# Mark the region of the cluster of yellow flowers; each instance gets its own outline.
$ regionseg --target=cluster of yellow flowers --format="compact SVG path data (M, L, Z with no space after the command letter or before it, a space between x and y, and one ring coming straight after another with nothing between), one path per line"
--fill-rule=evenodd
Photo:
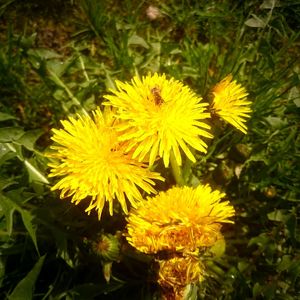
M223 238L221 232L221 223L232 222L228 219L234 215L234 210L228 201L220 201L226 195L206 185L200 185L196 188L188 187L174 187L165 192L158 193L154 188L155 180L165 180L162 176L153 170L156 161L161 158L166 168L173 160L177 166L182 166L182 154L195 163L194 149L206 154L207 148L207 139L213 138L208 120L212 113L222 118L244 133L248 130L245 123L251 111L245 89L229 75L212 89L212 104L206 103L189 88L173 78L167 79L165 75L153 74L142 78L134 77L130 83L116 82L117 90L111 90L111 94L105 96L104 109L94 111L92 117L86 116L71 117L62 122L63 129L54 129L52 151L47 155L52 158L50 164L50 177L60 177L59 181L53 186L51 190L61 190L61 198L69 197L76 204L87 199L90 203L85 211L97 210L100 219L106 201L112 216L114 200L118 200L124 212L128 214L127 200L132 208L127 218L128 223L126 236L129 243L139 251L150 254L156 254L164 251L170 254L167 260L158 260L159 266L158 282L165 289L172 290L179 300L182 295L183 287L190 283L200 281L203 276L203 268L199 260L194 258L199 248L211 247L219 240ZM153 197L144 197L142 192L149 194L158 194Z

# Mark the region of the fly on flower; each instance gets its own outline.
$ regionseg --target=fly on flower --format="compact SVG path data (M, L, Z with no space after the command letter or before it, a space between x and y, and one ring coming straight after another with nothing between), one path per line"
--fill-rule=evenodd
M155 87L151 89L151 93L152 93L154 97L154 101L156 105L160 105L164 102L161 96L161 92L159 88L157 87Z
M170 157L173 153L178 165L182 165L182 152L194 163L196 160L190 148L206 153L207 149L207 145L204 138L213 138L209 131L210 127L204 120L211 116L206 110L207 104L202 102L202 98L198 96L188 87L173 78L167 79L165 75L160 75L156 73L142 78L134 77L130 83L116 82L117 90L111 90L112 94L104 96L108 101L104 104L114 106L117 112L118 118L122 119L122 125L118 129L121 134L120 138L128 143L127 151L133 151L133 158L137 158L139 162L148 161L151 167L157 158L162 158L165 166L168 167L170 161Z

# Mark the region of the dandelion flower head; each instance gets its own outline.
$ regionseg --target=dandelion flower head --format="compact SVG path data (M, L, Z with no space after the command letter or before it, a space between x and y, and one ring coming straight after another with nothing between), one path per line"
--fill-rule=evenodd
M234 215L234 208L226 201L220 202L225 195L217 190L213 191L209 185L200 185L196 188L188 187L174 187L165 192L161 192L156 196L140 202L137 208L132 210L127 219L128 223L127 227L128 231L127 235L127 239L130 244L140 251L146 253L155 253L162 251L193 253L200 247L210 247L218 240L222 238L221 230L221 223L234 223L229 218Z
M109 101L104 104L111 105L117 109L118 117L125 122L118 128L124 132L121 138L129 143L129 149L134 149L133 157L141 161L145 159L149 160L149 165L152 166L157 157L162 157L165 167L169 165L171 151L173 151L178 166L182 164L181 149L190 160L195 162L195 157L189 148L193 148L201 152L206 152L207 146L202 137L212 138L212 136L208 131L211 127L202 121L210 117L206 109L207 104L201 102L201 98L180 82L172 78L168 80L165 75L158 75L157 73L142 78L134 77L130 83L124 83L116 80L117 90L111 90L113 95L109 95L103 96Z
M162 289L165 299L184 299L184 292L187 285L194 283L201 282L203 279L204 271L204 267L200 261L196 258L192 256L184 256L182 257L176 257L166 260L160 260L159 263L158 282Z
M98 109L93 112L93 117L85 116L71 117L67 120L62 121L62 129L53 129L53 135L52 140L56 143L51 146L52 151L47 156L54 159L49 164L51 170L49 177L59 177L60 179L52 188L52 190L61 190L60 198L71 197L72 202L77 204L88 197L90 201L89 205L86 210L89 214L92 209L97 209L99 220L106 200L109 204L109 211L112 216L113 213L113 203L114 199L118 200L124 212L128 212L126 201L126 197L132 205L136 207L137 201L142 199L140 189L148 193L156 193L153 187L154 183L153 179L163 180L158 173L149 171L146 165L133 159L130 153L125 153L126 144L119 142L118 137L119 133L115 129L114 124L118 123L114 117L113 112L107 108L104 114Z
M251 110L250 106L251 102L247 100L247 93L244 87L237 83L236 80L232 80L232 75L229 75L226 77L214 87L212 91L213 95L212 109L214 110L216 114L229 123L241 131L246 134L247 132L247 126L245 125L246 119L250 117Z

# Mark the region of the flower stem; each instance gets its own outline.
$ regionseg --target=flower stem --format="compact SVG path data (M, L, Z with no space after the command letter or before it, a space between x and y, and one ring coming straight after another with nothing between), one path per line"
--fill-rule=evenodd
M183 186L185 185L185 181L183 177L181 168L178 164L177 162L174 154L173 151L171 151L170 158L171 167L173 175L174 178L178 186Z

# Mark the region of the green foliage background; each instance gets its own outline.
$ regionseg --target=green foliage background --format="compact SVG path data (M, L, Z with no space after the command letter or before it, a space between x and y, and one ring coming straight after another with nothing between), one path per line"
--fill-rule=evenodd
M50 144L50 128L59 127L59 120L83 110L90 111L102 102L102 97L114 84L114 79L129 80L136 74L144 75L150 72L163 72L187 84L199 94L208 100L211 87L229 73L247 88L252 103L253 115L248 124L250 132L245 136L223 123L218 129L206 155L199 155L197 163L185 175L191 184L209 182L225 191L237 211L235 225L225 226L226 250L224 255L208 262L209 275L198 291L198 299L299 299L300 252L299 247L300 141L299 137L300 105L300 67L299 62L300 2L268 0L236 1L222 0L218 1L174 0L159 1L113 0L27 1L5 0L0 2L0 195L0 299L159 299L151 265L151 258L137 253L120 237L120 257L112 265L94 253L91 246L101 233L116 233L124 228L124 216L117 212L112 219L105 213L100 223L96 215L86 216L83 208L59 199L58 194L50 192L51 183L47 178L47 159L42 155ZM146 11L150 5L159 7L160 15L155 21L148 17ZM108 284L104 275L111 278ZM169 185L173 182L170 174Z

